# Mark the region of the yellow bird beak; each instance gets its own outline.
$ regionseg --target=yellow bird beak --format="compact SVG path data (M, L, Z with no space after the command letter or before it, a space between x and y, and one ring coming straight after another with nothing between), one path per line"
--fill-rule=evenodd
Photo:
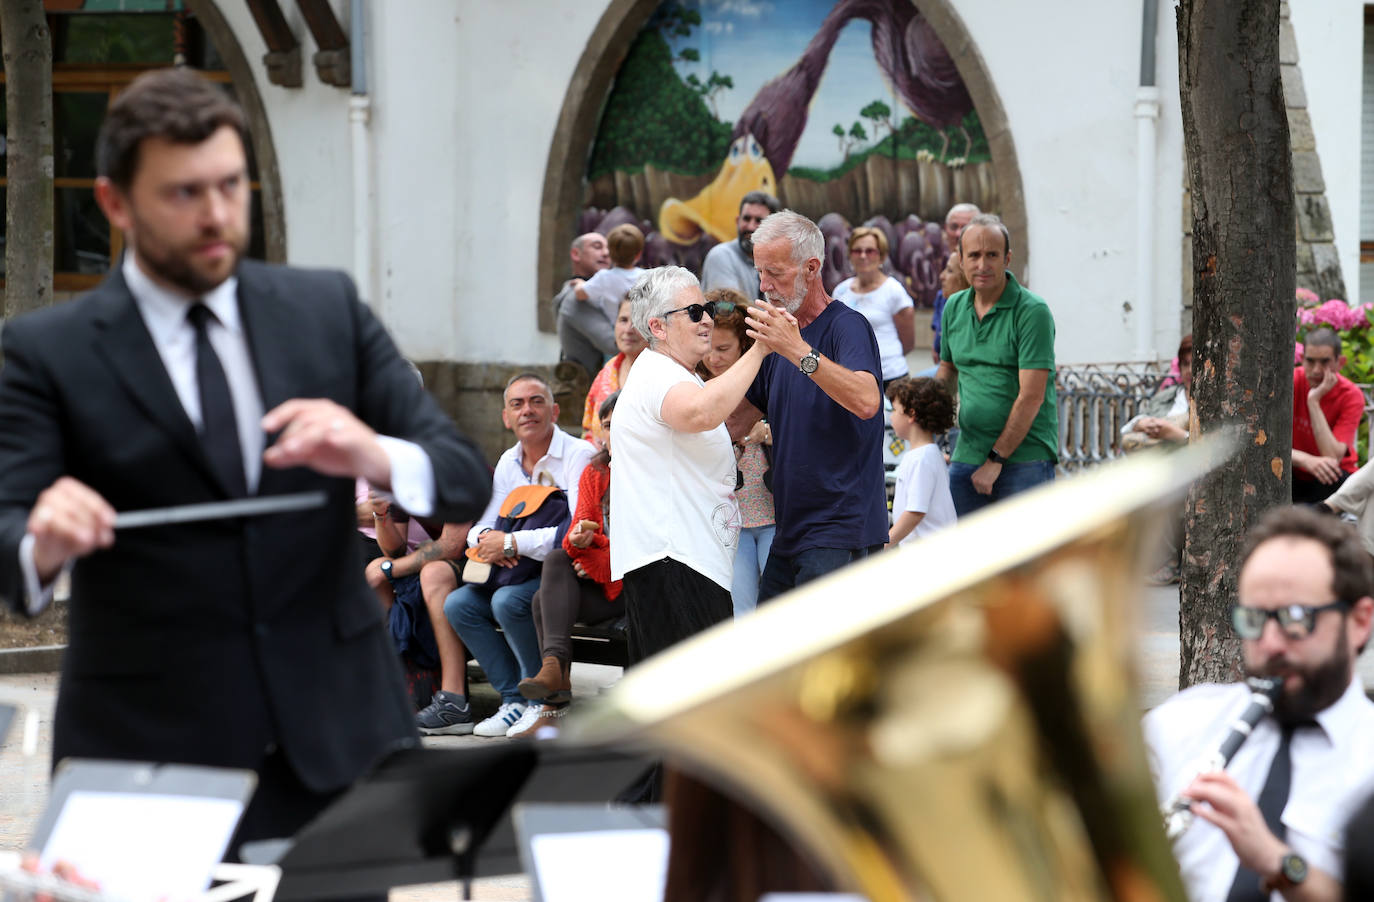
M661 206L658 226L660 233L674 243L686 245L697 241L704 231L723 243L737 237L737 220L741 199L751 191L762 191L777 195L777 183L775 175L759 144L751 134L745 134L732 142L727 156L714 180L688 202L669 197Z

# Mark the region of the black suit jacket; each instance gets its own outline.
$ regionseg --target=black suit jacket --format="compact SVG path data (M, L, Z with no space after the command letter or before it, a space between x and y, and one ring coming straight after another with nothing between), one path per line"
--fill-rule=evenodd
M81 756L256 767L275 744L308 788L322 793L348 784L391 746L416 739L413 715L377 599L364 583L358 549L353 482L299 468L282 471L263 467L259 495L322 489L329 495L325 509L254 518L117 532L114 546L77 561L73 572L70 635L57 705L53 757ZM36 495L64 473L90 486L120 511L225 499L118 268L100 287L83 298L15 319L3 329L4 368L0 373L0 590L16 607L25 604L17 551ZM343 273L293 269L245 261L239 267L239 303L265 410L291 398L331 398L379 432L411 440L426 450L435 468L439 518L457 523L479 517L490 492L489 476L480 456L423 390Z

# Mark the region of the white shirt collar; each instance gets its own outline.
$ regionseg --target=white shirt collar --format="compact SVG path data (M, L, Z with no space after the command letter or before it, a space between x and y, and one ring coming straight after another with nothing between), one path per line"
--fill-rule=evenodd
M166 288L154 281L137 264L133 250L129 249L125 254L121 270L127 285L150 331L156 340L162 341L181 328L188 326L186 314L193 299ZM200 298L215 315L222 326L235 335L241 335L242 323L237 302L237 277L232 275Z
M574 440L555 424L550 444L544 456L540 460L548 459L559 460L564 459L567 442ZM515 462L523 468L523 445L518 441L514 447ZM538 460L531 465L539 464Z
M1351 741L1352 733L1358 724L1361 711L1368 704L1361 677L1355 672L1350 684L1339 699L1315 715L1315 719L1333 745L1339 748Z

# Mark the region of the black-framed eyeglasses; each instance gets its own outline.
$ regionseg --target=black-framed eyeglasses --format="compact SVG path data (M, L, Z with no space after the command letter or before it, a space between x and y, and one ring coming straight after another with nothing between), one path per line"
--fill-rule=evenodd
M1293 603L1274 609L1251 607L1237 604L1232 608L1231 617L1234 630L1242 639L1255 640L1260 638L1269 619L1274 619L1286 636L1292 639L1303 639L1312 632L1318 615L1328 610L1350 608L1350 602L1338 599L1321 605L1311 606Z
M702 304L693 304L667 311L663 315L664 320L673 313L686 312L692 324L701 322L703 314L715 319L717 311L717 302L709 301Z

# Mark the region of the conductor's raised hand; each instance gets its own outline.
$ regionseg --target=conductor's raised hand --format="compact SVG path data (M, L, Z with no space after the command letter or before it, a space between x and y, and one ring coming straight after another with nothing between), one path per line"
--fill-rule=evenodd
M261 421L263 430L270 435L278 433L275 440L264 452L263 461L268 466L280 469L303 466L329 476L363 477L374 486L388 487L390 483L390 462L374 431L347 409L328 399L293 399L283 403L267 413Z
M34 537L33 556L36 570L41 582L49 583L69 560L85 556L98 549L110 547L114 541L115 511L102 496L76 479L64 476L40 493L28 519L27 532Z

